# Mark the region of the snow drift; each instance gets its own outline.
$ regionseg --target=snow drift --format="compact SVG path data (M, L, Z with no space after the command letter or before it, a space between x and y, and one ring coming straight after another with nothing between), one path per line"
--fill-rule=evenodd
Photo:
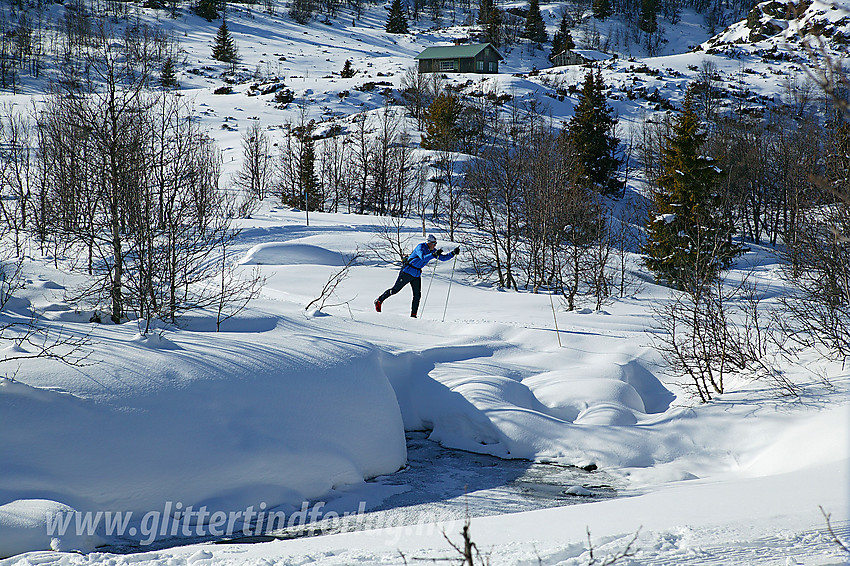
M121 351L123 356L82 370L39 363L50 371L28 373L20 381L0 380L0 478L0 502L19 502L0 516L0 532L21 523L12 512L28 500L48 500L82 511L145 512L163 507L168 501L226 511L264 503L270 508L321 496L333 489L396 470L407 462L403 426L395 396L372 350L366 346L302 336L281 330L247 336L182 332L172 336L170 349L140 348L131 324L121 328L112 327L98 339ZM51 546L43 527L41 544L33 546L32 536L6 547L0 537L0 556Z

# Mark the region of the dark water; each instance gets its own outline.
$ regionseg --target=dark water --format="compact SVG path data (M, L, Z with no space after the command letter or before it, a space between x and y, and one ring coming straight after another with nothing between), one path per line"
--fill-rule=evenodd
M365 494L371 489L384 494L379 502L372 503L362 515L279 530L268 534L276 538L293 538L349 531L455 520L585 503L612 498L617 495L613 480L604 471L590 471L575 467L518 460L505 460L490 456L445 448L427 438L428 432L407 433L408 467L398 472L369 480ZM348 507L352 507L356 494L352 494ZM396 492L387 497L386 492Z
M398 472L374 478L353 489L333 494L323 504L321 520L270 531L264 530L257 536L209 537L177 537L159 538L150 545L140 546L138 540L114 538L111 543L98 549L104 552L121 553L137 553L202 542L212 542L224 544L245 544L361 530L378 530L389 527L410 526L452 521L460 522L470 518L586 503L615 497L617 493L612 479L603 471L590 471L574 467L521 460L505 460L490 456L445 448L427 438L427 432L407 433L408 465ZM333 518L327 519L327 512L333 512ZM320 502L309 502L310 509Z

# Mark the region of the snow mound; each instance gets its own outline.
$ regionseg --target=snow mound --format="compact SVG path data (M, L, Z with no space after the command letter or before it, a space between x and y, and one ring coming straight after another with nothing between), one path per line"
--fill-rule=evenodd
M346 262L342 254L315 245L284 242L272 242L257 245L250 249L244 258L240 261L240 265L310 265L343 266Z
M180 349L179 345L161 335L162 334L152 333L144 335L140 333L134 336L130 341L134 343L147 348L153 349L176 350Z
M499 434L488 418L468 400L462 392L453 390L428 375L434 360L452 349L435 349L435 351L407 352L392 356L385 353L381 358L381 364L388 377L396 395L406 430L431 430L430 439L450 447L505 455L503 450L489 450L484 448L499 443Z
M77 535L74 531L61 535L48 533L48 523L58 515L75 512L73 508L54 501L37 499L38 500L16 500L0 506L0 558L34 550L42 550L92 552L101 541L97 536Z
M83 512L135 512L134 518L166 507L169 501L228 512L258 505L291 506L377 475L394 472L407 462L402 422L395 396L370 347L360 344L334 343L292 333L272 332L267 341L239 336L205 336L182 332L180 349L170 349L159 340L145 348L127 325L110 329L112 333L125 332L121 358L86 367L87 379L81 379L76 368L60 367L53 372L20 373L18 381L0 380L0 503L24 499L49 499ZM21 544L14 552L44 548L44 540L34 535L10 537Z
M603 414L614 420L606 424L634 424L641 415L662 413L668 409L675 396L648 370L637 359L623 363L598 363L592 368L584 367L546 372L526 378L523 382L547 408L547 413L565 421L587 424L592 414L594 424L604 424L598 420ZM606 409L598 411L588 411L596 405L603 405ZM618 409L614 409L612 404L618 405Z
M850 420L850 410L845 406L824 411L802 422L797 426L782 433L766 448L745 465L746 472L756 477L771 475L779 469L787 471L803 470L815 466L832 466L850 459L850 429L847 425ZM822 431L831 431L824 435Z
M579 416L593 406L604 403L607 407L610 403L615 403L625 411L633 411L637 413L646 413L643 399L631 385L615 379L592 379L571 377L570 372L548 372L525 380L526 384L534 391L536 396L548 409L548 413L567 422L577 422Z
M616 403L601 403L596 405L589 407L580 413L573 423L587 425L588 424L611 426L621 426L637 424L637 418L634 413L627 408Z

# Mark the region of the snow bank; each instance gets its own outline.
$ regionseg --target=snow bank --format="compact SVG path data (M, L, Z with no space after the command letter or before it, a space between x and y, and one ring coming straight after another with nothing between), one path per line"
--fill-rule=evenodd
M52 517L67 513L74 513L74 509L66 505L47 500L18 500L0 506L0 557L41 549L48 549L65 552L69 551L90 552L102 541L98 536L79 535L75 532L68 532L62 535L56 533L48 534L48 523Z
M240 264L245 265L314 265L341 266L345 265L345 260L341 254L318 246L300 243L272 242L257 245L250 249Z
M770 445L742 464L745 471L754 476L765 476L777 473L777 470L794 471L819 466L835 466L842 462L850 461L850 410L845 406L827 408L794 427L781 432Z
M667 413L674 396L636 356L632 342L620 345L621 351L609 350L576 354L582 347L595 348L599 337L574 338L575 351L564 349L529 354L528 331L512 332L489 325L479 329L496 335L474 339L462 337L464 345L446 345L382 356L382 365L395 389L406 430L431 430L430 438L446 446L508 458L543 459L578 466L594 465L607 468L646 467L674 460L692 451L686 415L668 414L672 424L650 428L644 425Z
M457 357L461 351L468 355L482 355L484 351L478 348L437 348L416 352L405 352L394 355L383 354L382 365L388 376L396 394L406 430L431 430L430 439L450 447L490 453L485 447L499 444L499 434L488 418L467 399L462 392L454 391L444 384L432 378L428 373L434 368L435 360Z
M113 359L81 370L35 364L13 381L0 379L0 504L20 500L44 499L67 505L80 512L134 512L141 514L166 508L168 501L226 512L253 506L299 505L301 501L325 495L334 488L362 482L364 478L395 471L407 462L403 426L395 396L370 347L279 331L247 335L173 333L167 348L157 340L153 348L141 343L132 326L109 328L96 357ZM39 537L10 537L18 546L0 546L0 556L15 553Z

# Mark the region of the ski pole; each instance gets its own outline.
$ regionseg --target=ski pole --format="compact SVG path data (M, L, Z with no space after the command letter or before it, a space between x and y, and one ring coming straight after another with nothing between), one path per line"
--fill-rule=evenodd
M559 348L562 347L559 330L558 327L556 314L552 297L552 291L551 288L549 294L550 298L550 302L552 309L556 332L559 344Z
M438 261L435 262L429 282L428 288L426 292L426 295L422 303L419 316L422 317L422 313L424 313L424 309L427 302L428 296L430 292L431 285L433 281L434 273L435 273Z
M448 288L446 301L444 309L443 317L441 322L444 322L447 310L447 306L448 306L451 287L453 280L453 274L455 269L457 257L456 255L454 258L450 280Z

